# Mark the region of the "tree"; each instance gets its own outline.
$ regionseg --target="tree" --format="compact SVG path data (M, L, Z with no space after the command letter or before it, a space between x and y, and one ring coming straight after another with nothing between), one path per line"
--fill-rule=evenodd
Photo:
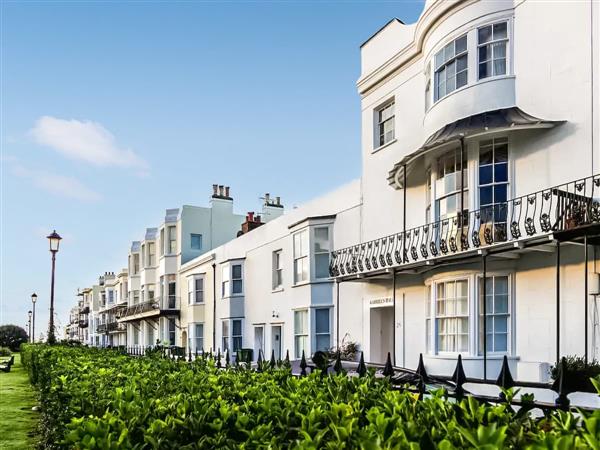
M8 324L10 325L0 325L0 346L9 347L13 351L18 351L21 344L28 342L29 338L27 332L21 327L14 325Z

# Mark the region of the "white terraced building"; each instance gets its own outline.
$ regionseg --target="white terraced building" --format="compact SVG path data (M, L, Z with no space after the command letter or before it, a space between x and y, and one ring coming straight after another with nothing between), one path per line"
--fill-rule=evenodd
M210 210L222 210L228 227L198 221L197 232L182 225L187 210L167 211L163 226L148 230L144 241L132 245L128 270L128 306L118 320L128 324L127 345L147 346L159 341L191 350L249 348L282 358L288 349L293 359L349 341L358 342L368 362L383 363L389 353L395 365L415 368L421 353L429 373L450 375L460 354L468 377L496 377L503 357L507 355L513 376L521 381L547 381L550 366L563 354L600 358L599 279L600 193L599 106L600 6L596 2L476 1L428 1L417 23L407 25L394 18L361 46L361 75L357 83L362 115L362 178L281 216L281 205L267 198L263 213L264 222L233 214L228 200L214 196ZM193 232L203 234L201 249L191 253ZM227 230L217 238L207 240L211 230ZM170 227L175 225L175 243L170 237Z

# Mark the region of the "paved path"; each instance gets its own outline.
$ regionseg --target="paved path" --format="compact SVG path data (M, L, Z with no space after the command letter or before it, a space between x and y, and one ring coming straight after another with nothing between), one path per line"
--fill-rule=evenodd
M33 448L33 434L39 414L30 410L36 403L33 389L29 382L28 375L21 364L20 355L15 353L15 362L9 373L0 372L0 449L4 450L13 449L26 449Z

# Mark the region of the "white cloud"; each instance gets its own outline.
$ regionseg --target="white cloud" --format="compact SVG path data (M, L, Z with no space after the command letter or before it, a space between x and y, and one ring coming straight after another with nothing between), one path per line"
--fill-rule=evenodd
M50 147L68 158L79 160L101 167L116 166L114 167L131 168L137 170L140 175L147 175L149 170L149 164L130 149L120 148L117 144L114 135L100 124L92 121L66 120L48 116L43 116L37 120L34 127L30 132L37 143Z
M101 200L102 196L98 193L88 188L75 178L51 173L46 171L29 169L19 164L15 164L12 171L14 175L27 179L35 186L55 195L74 199L87 202L93 202Z

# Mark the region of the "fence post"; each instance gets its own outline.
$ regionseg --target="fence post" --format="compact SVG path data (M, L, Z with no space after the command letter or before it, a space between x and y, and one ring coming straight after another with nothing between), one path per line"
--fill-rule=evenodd
M461 398L464 394L463 384L466 382L466 377L463 366L462 362L462 358L460 354L458 356L457 365L454 372L452 376L452 380L455 384L455 393L457 398Z
M333 368L336 374L344 373L344 371L341 359L341 354L339 350L339 348L336 354L336 361Z
M419 363L417 368L416 373L419 377L418 390L419 388L419 399L421 399L426 390L426 384L429 379L424 365L422 352L420 354L419 359Z
M217 367L219 369L222 367L221 362L221 354L220 349L219 347L217 354L216 368Z
M225 367L227 370L230 366L230 359L229 350L226 350L225 353Z
M270 368L272 369L276 368L276 362L274 349L272 349L270 364Z
M558 377L552 387L552 391L553 390L558 393L558 397L556 398L555 403L558 407L564 410L568 409L570 404L568 397L569 392L566 386L566 361L564 357L562 357L559 364L559 373Z
M393 376L395 372L392 364L390 352L388 352L387 357L386 363L383 371L383 375L387 377L389 377Z
M306 376L307 374L306 369L307 365L305 355L304 349L302 352L302 356L300 364L301 372L300 371L300 376Z
M289 355L289 350L290 349L286 350L286 354L284 362L284 365L289 368L291 368L291 365Z
M515 383L510 370L508 363L508 358L504 354L502 367L496 382L496 385L504 389L508 389L514 387ZM500 398L504 400L507 399L503 391L499 395Z
M257 362L257 367L256 371L258 372L262 372L263 366L262 352L259 348Z
M366 374L367 370L364 359L364 353L365 352L361 351L361 355L358 367L357 370L358 375L359 373L359 377L364 377Z

